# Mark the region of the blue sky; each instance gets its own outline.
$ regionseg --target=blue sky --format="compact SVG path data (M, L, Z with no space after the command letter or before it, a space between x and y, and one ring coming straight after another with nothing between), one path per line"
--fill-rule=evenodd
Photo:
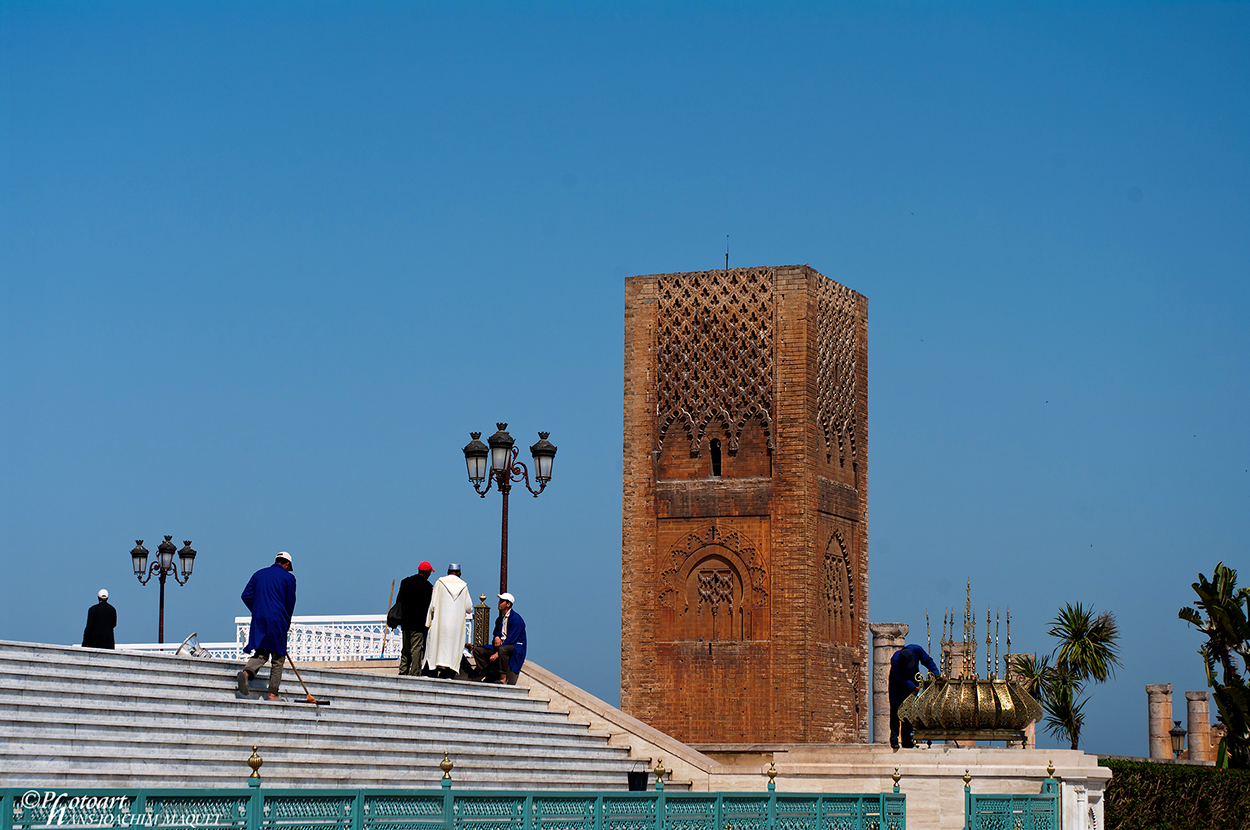
M1124 669L1090 701L1084 749L1146 755L1146 683L1172 682L1183 721L1183 691L1206 688L1193 634L1175 616L1196 576L1222 560L1250 576L1250 272L1250 5L1165 3L670 3L2 3L0 13L0 559L8 600L0 606L0 638L75 643L97 588L107 586L119 611L119 642L156 639L157 587L136 584L127 553L135 540L191 539L201 554L189 585L169 588L166 638L229 639L245 580L282 548L296 556L300 614L383 613L390 584L421 560L462 562L473 592L490 593L498 570L499 497L477 498L466 481L460 447L501 420L528 446L545 429L559 448L553 482L541 499L513 497L510 584L529 623L532 658L613 703L619 699L620 503L624 277L722 266L727 233L733 266L806 263L869 297L871 620L907 622L923 642L924 612L962 606L967 578L977 607L1011 608L1015 649L1049 651L1045 624L1064 601L1115 612L1124 632Z

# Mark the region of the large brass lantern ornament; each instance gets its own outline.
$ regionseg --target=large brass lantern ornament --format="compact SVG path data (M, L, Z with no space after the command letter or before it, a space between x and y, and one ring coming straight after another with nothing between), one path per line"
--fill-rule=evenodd
M987 610L986 655L986 678L977 678L975 663L975 618L971 612L970 587L964 618L963 658L960 667L960 677L952 677L954 613L949 620L951 636L947 637L947 619L943 620L941 677L916 678L920 687L899 706L899 717L912 724L915 740L1002 741L1026 743L1026 726L1042 717L1043 709L1025 688L1010 678L1010 647L1009 610L1007 618L1007 649L1000 678L997 639L997 623L992 641L989 632L991 618ZM993 660L990 654L991 642L994 648Z

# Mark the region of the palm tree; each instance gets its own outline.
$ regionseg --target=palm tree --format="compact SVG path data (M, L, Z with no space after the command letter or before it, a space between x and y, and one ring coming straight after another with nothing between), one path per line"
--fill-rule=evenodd
M1046 725L1049 732L1056 737L1068 737L1071 749L1078 749L1080 733L1085 721L1084 707L1088 700L1088 695L1083 697L1084 683L1075 680L1061 669L1057 668L1053 670L1051 681L1047 688L1043 702L1043 707L1046 714Z
M1121 664L1119 660L1119 631L1114 615L1108 612L1095 616L1092 606L1088 609L1078 603L1064 605L1051 623L1049 634L1060 640L1051 655L1016 661L1016 674L1025 680L1027 690L1040 701L1046 714L1046 729L1055 737L1068 740L1072 749L1078 749L1080 733L1085 721L1084 707L1088 700L1084 693L1087 681L1105 682Z
M1213 690L1216 704L1228 731L1220 749L1220 760L1227 759L1228 767L1250 769L1250 688L1241 673L1234 658L1240 657L1244 666L1250 663L1250 588L1236 588L1236 570L1227 567L1221 562L1216 567L1210 582L1201 574L1192 587L1198 597L1198 608L1207 615L1205 621L1199 610L1189 607L1180 609L1179 617L1195 626L1208 640L1198 648L1205 664L1208 684ZM1222 682L1216 677L1217 664L1222 672Z
M1052 621L1050 635L1059 639L1060 643L1055 652L1056 668L1070 674L1074 679L1082 682L1089 679L1102 683L1114 675L1115 668L1122 667L1119 658L1119 631L1114 615L1108 612L1095 616L1092 606L1087 609L1079 602L1074 606L1067 603Z

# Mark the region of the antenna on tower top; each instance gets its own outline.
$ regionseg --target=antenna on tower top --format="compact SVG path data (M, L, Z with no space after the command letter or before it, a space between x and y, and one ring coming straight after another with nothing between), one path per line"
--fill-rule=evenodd
M729 268L729 236L727 233L726 238L725 266L726 270L730 269Z

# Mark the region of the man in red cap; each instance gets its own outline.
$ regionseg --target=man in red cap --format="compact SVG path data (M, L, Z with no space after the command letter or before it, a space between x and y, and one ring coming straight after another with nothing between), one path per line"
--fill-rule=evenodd
M418 573L402 580L397 598L401 614L402 646L399 668L399 675L419 675L423 660L426 632L425 622L432 594L432 586L429 580L433 567L427 560L419 564Z

